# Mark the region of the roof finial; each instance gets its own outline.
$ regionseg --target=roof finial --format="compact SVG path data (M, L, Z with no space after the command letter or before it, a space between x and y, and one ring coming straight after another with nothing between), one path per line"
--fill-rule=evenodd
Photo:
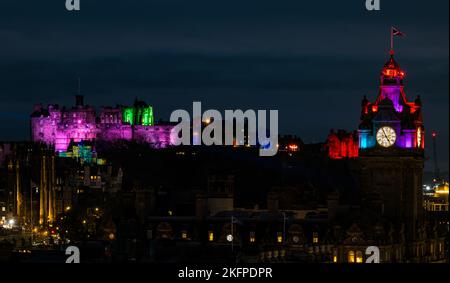
M78 79L78 89L77 94L80 95L81 95L81 80L79 76Z

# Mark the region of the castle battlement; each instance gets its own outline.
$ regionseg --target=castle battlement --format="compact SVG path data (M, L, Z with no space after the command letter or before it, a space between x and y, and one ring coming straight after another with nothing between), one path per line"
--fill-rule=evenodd
M139 142L150 144L156 148L164 148L169 146L174 143L171 137L171 133L172 125L154 125L153 107L144 102L136 100L132 106L117 105L116 107L102 107L97 117L94 107L84 104L83 96L77 94L76 99L76 105L70 108L65 107L61 108L56 104L50 104L45 108L39 104L34 106L34 111L31 115L31 133L33 142L40 142L54 147L56 152L62 152L66 151L71 141L75 142L101 140L109 141L124 140L133 140Z

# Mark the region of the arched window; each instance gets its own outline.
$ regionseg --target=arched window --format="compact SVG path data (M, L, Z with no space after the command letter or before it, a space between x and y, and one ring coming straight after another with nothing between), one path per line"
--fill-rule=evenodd
M354 263L355 261L355 252L353 251L348 251L348 263Z

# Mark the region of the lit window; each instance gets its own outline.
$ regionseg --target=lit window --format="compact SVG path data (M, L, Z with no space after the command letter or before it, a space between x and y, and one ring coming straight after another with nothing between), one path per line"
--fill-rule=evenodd
M208 234L208 239L210 242L214 241L214 235L213 231L209 231Z
M5 212L6 211L6 207L2 207L2 212Z
M255 232L250 232L250 242L253 243L254 243L256 239L255 234Z
M313 243L317 244L319 241L318 233L316 232L314 232L313 235Z
M337 256L338 252L337 254L337 249L333 249L333 262L336 263L337 263Z
M187 239L187 232L186 231L182 231L181 236L182 239Z
M348 262L350 263L354 263L355 261L355 255L354 251L349 251L348 254Z
M363 256L361 251L357 251L356 254L356 262L358 263L362 263L363 261Z
M278 243L282 243L283 241L283 237L281 232L278 232L277 235L277 241Z

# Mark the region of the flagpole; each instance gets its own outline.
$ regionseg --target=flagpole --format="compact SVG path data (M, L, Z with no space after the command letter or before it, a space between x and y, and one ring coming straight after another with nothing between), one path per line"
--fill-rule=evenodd
M391 25L390 31L391 43L390 41L391 45L390 48L391 54L392 54L394 50L394 46L393 39L394 41L393 36L393 28Z

